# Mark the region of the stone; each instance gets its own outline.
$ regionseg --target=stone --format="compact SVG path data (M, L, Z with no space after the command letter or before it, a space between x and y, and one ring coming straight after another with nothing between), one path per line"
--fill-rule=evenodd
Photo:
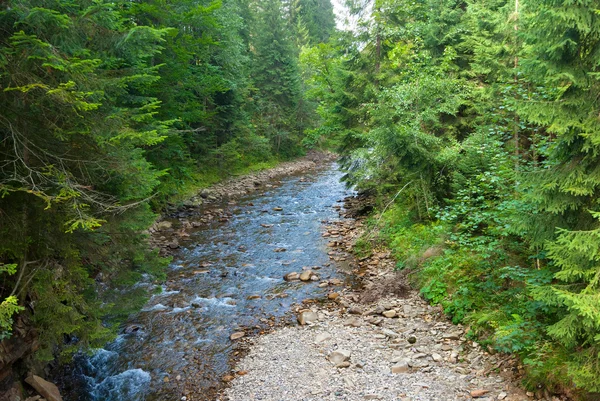
M337 366L338 365L349 360L351 356L351 352L347 350L341 349L337 349L339 350L334 351L329 354L329 360Z
M36 396L30 397L28 397L28 398L24 400L26 401L37 401L41 399L41 396L37 395Z
M156 224L156 229L159 230L167 230L171 228L172 228L172 223L168 221L162 221Z
M362 322L359 320L361 319L353 318L348 320L344 323L345 326L356 327L360 327L362 326Z
M507 398L508 394L505 392L500 392L502 393L498 394L497 399L500 400L505 400L503 399Z
M333 292L334 293L329 293L328 295L328 299L333 300L337 299L340 295L339 293Z
M353 306L348 309L348 313L357 315L361 315L363 314L363 310L361 308L354 306Z
M235 332L230 335L230 339L233 341L241 338L245 336L245 333L243 332Z
M347 361L339 363L334 367L339 368L347 368L351 366L351 363Z
M402 359L392 366L391 371L391 373L395 374L408 373L410 370L408 362L408 360L404 359Z
M439 354L435 353L434 352L431 356L434 361L437 362L441 362L443 361L443 357Z
M297 272L290 272L284 276L284 280L287 281L292 281L299 280L300 276Z
M63 401L57 386L52 383L45 380L38 376L34 375L29 375L25 380L25 382L32 386L38 393L48 401Z
M317 343L318 344L323 342L326 341L331 338L331 335L328 333L319 333L315 338L315 343Z
M418 341L417 340L415 336L409 336L407 339L407 340L410 344L414 344Z
M233 381L234 380L234 376L230 375L227 375L222 378L222 381L226 383L229 382Z
M397 333L391 330L387 329L383 328L385 329L382 329L382 333L386 336L392 338L397 338L401 336Z
M299 276L299 279L302 281L307 282L305 281L310 281L312 273L312 270L305 270L307 271L303 271Z
M274 206L273 211L283 211L283 208L281 207L275 207Z
M251 295L247 297L247 300L251 300L260 299L261 297L261 295L255 294L253 295Z
M456 333L446 333L443 335L443 339L452 340L459 340L460 338L460 334Z
M392 318L396 316L397 314L395 310L391 309L383 312L382 315L388 318Z
M314 321L318 320L318 316L315 312L311 311L304 311L300 313L299 313L297 317L297 320L300 325L305 325L308 323L314 322Z
M482 397L488 393L489 393L489 390L481 389L477 389L479 390L474 390L470 392L471 397L476 398Z

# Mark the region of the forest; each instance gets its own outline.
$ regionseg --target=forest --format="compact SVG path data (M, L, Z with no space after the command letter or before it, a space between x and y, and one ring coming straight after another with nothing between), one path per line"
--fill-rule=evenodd
M101 345L113 338L123 317L142 306L148 294L132 285L145 276L160 281L169 262L149 247L147 229L167 206L180 203L200 189L231 175L264 168L301 155L309 148L337 151L349 185L378 197L376 212L370 220L372 238L364 238L355 245L359 256L384 243L427 300L439 305L489 351L519 355L530 387L543 386L575 395L600 392L600 7L591 0L348 0L345 29L338 29L329 0L80 0L10 0L0 5L0 114L0 337L4 342L16 337L13 328L23 324L38 330L36 358L48 361Z

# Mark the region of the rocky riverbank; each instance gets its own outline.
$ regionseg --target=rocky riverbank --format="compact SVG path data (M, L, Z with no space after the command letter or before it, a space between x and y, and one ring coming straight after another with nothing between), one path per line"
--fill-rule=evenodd
M431 306L421 298L417 291L410 288L404 275L395 271L394 262L383 248L370 257L355 261L350 255L354 242L364 230L362 214L371 209L366 199L348 198L345 203L347 210L341 214L352 218L326 223L323 236L331 238L329 255L332 261L347 261L362 284L357 288L331 289L326 298L308 308L300 305L296 308L299 324L280 328L270 333L252 340L248 354L237 364L237 371L228 378L230 385L217 399L230 401L359 400L458 400L467 399L521 401L533 399L555 401L564 399L542 391L528 392L518 386L521 369L517 361L505 355L496 354L464 336L467 328L454 325L446 318L440 308Z

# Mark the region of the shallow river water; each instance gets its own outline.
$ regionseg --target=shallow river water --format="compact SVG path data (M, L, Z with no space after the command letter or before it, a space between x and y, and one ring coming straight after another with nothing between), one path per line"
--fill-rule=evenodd
M305 299L323 296L328 289L318 287L318 282L304 283L283 281L284 274L310 266L317 266L321 280L336 277L345 279L345 274L335 272L344 266L330 264L328 240L322 237L323 222L339 219L335 207L348 192L340 181L341 173L333 166L303 175L283 178L281 184L236 201L234 205L219 206L233 212L229 221L215 222L187 231L190 235L173 259L162 293L153 296L142 310L130 318L123 333L116 340L90 357L78 357L70 372L60 380L66 401L151 401L178 400L185 394L198 394L215 387L230 370L229 361L235 346L228 336L237 330L259 327L269 316L282 317L290 310L290 306ZM193 223L194 215L187 219Z

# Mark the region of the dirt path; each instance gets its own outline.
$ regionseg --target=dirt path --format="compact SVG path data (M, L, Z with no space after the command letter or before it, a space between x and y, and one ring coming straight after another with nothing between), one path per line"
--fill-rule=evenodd
M557 401L558 397L525 391L519 388L514 373L519 371L517 363L503 355L491 355L478 344L465 338L465 328L450 323L440 309L429 305L416 292L407 286L403 277L393 270L394 263L385 252L379 252L368 259L352 262L356 268L354 273L362 277L364 287L360 290L332 288L327 300L309 310L299 306L296 311L309 320L305 325L283 327L255 339L248 354L237 366L237 373L230 386L218 399L234 401L359 400L459 400L468 399L516 401L538 399ZM329 224L323 235L332 239L331 260L349 259L347 252L363 228L361 220L347 219Z

